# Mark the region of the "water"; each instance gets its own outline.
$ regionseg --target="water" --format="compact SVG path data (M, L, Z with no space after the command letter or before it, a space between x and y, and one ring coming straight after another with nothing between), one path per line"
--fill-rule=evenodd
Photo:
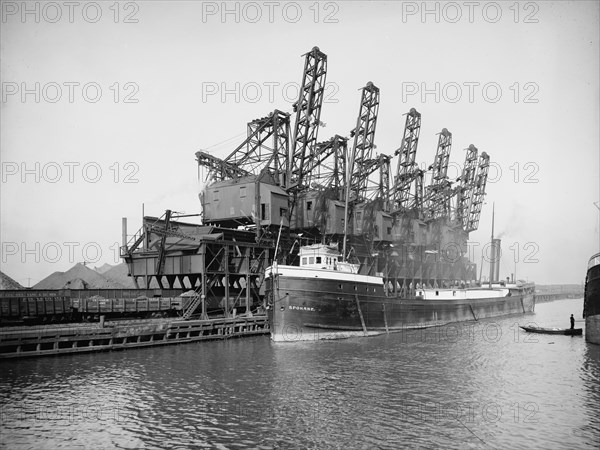
M11 361L0 363L0 446L13 449L22 448L285 448L595 448L600 439L600 347L586 343L582 337L526 334L517 327L532 321L544 326L568 326L571 312L581 321L582 299L539 304L535 314L447 326L435 329L337 341L272 344L267 336L117 352Z

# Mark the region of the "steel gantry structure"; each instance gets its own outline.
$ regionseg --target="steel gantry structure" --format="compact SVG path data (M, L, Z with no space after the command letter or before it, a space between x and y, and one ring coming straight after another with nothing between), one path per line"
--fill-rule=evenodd
M422 190L422 175L415 161L421 126L421 114L412 107L406 115L406 121L401 146L395 153L398 157L398 161L396 173L394 180L394 185L392 201L392 212L399 213L416 209L421 206Z
M430 168L429 184L424 186L426 171L420 169L416 161L416 155L421 129L421 114L412 107L407 114L400 148L392 156L384 154L374 155L376 126L380 101L380 89L370 81L362 89L356 125L350 132L351 147L347 138L337 135L323 142L317 142L327 71L327 55L315 46L305 57L298 100L294 103L295 121L291 126L289 114L277 110L265 117L248 122L247 138L223 160L202 151L196 153L198 164L208 168L211 182L230 182L239 183L249 180L256 184L254 197L248 196L244 206L245 218L235 219L241 223L256 222L257 228L280 225L279 218L285 215L287 228L323 228L332 215L331 202L344 202L347 190L350 209L371 204L370 209L391 213L397 222L409 217L427 222L444 218L469 231L476 229L485 191L486 169L489 165L489 158L481 160L477 167L477 148L472 145L468 148L464 166L456 187L452 187L447 174L453 135L445 128L439 133L438 144L434 161ZM269 195L285 197L286 206L263 203L265 193L258 187L261 183L279 187L279 191L271 190ZM211 224L227 222L227 216L236 216L230 209L207 216ZM396 172L392 175L391 166L393 157L397 155ZM206 205L215 210L214 202L209 206L205 196ZM298 210L300 202L304 210Z
M471 202L467 224L464 230L468 233L477 230L479 223L479 219L482 208L485 191L488 175L490 158L486 152L482 152L479 159L478 170L474 181L474 185Z
M380 104L380 89L370 81L361 89L360 104L355 126L347 136L336 134L324 141L318 141L327 75L327 55L316 46L304 56L302 76L298 97L292 106L293 115L277 108L267 115L248 122L245 139L223 158L201 151L196 152L197 165L208 170L207 181L200 194L202 206L202 225L186 224L178 221L182 216L167 211L161 219L146 217L141 230L128 240L125 231L122 254L136 283L190 289L192 293L184 314L187 319L200 308L204 317L208 308L217 308L230 316L236 307L251 311L264 301L264 269L275 259L293 261L300 245L307 242L348 243L349 252L360 264L361 274L381 274L398 296L419 282L438 286L442 281L469 277L473 269L462 256L454 261L439 260L442 245L459 241L461 249L469 233L477 229L484 199L490 161L487 154L470 144L460 177L453 183L447 178L453 135L445 128L439 133L435 159L427 171L418 167L416 156L421 130L421 114L412 107L407 114L400 147L393 154L382 152L376 154L375 136ZM281 253L274 250L279 237Z
M458 187L457 194L456 220L465 230L468 224L469 216L471 205L471 201L474 189L475 178L477 167L477 162L478 150L472 143L466 150L466 155L464 164L461 175L459 179L460 183Z
M327 56L315 46L311 51L305 55L305 62L302 81L298 100L293 106L296 116L288 165L288 176L289 182L288 191L295 193L308 187L312 172L307 170L306 163L318 156L316 146L326 80L327 64Z
M274 175L278 183L285 186L285 178L287 171L287 166L289 143L289 114L277 110L265 117L253 120L247 124L247 138L223 160L202 151L196 153L198 164L208 168L211 180L216 181L229 180L253 175L257 176L267 171Z
M349 185L349 200L358 201L368 197L369 183L369 176L378 169L377 164L372 157L373 150L375 146L374 142L379 106L379 89L372 82L368 82L366 86L362 88L359 112L355 128L351 130L350 136L354 138L352 149L350 152L348 166L348 173L351 177L347 181Z
M207 167L211 177L201 196L205 223L214 226L239 226L255 227L257 240L273 238L281 227L285 228L282 246L293 243L299 237L326 242L339 242L345 234L354 239L351 245L367 254L389 255L383 271L380 256L368 262L369 271L392 273L404 281L437 273L449 278L454 269L434 269L431 260L434 248L453 239L465 240L468 233L477 229L485 192L489 157L483 152L477 165L478 151L472 144L468 149L465 164L457 181L449 180L448 171L453 135L445 128L439 133L435 157L428 169L418 167L416 155L421 131L421 113L412 107L406 114L400 147L393 154L382 152L375 154L375 136L380 103L380 89L370 81L361 90L360 103L355 125L347 136L336 134L324 141L318 141L328 66L326 53L315 47L305 55L299 94L292 115L276 110L268 116L250 122L246 139L222 160L205 152L196 153L199 166ZM430 251L420 259L408 258L401 262L389 260L390 248L409 250L419 249ZM418 264L431 264L424 269Z
M423 216L425 220L436 219L443 217L449 217L450 213L450 198L452 194L451 186L447 174L452 142L452 134L444 127L439 134L438 144L434 162L428 169L432 171L430 184L426 188L423 203Z

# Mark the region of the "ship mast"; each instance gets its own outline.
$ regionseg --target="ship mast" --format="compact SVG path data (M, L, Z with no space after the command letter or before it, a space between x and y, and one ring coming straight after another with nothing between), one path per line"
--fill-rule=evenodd
M495 203L493 203L492 223L491 238L491 244L493 248L494 242L493 243L494 236L494 221L495 207ZM494 261L490 261L490 266L489 285L490 290L492 287L492 281L494 266ZM494 249L492 248L493 259L495 259L496 258Z
M346 262L346 254L348 223L349 195L350 195L352 168L354 164L354 153L346 151L346 183L345 198L344 221L344 232L343 245L342 262Z

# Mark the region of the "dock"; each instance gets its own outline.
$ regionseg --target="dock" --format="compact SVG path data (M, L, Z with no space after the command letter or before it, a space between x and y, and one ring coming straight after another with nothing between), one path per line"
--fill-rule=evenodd
M535 295L536 303L551 302L556 300L575 299L579 298L583 298L583 293L573 292L543 292L541 293L536 293Z
M269 326L266 314L201 320L159 319L120 321L88 324L50 325L0 328L0 359L5 359L116 350L176 344L268 334Z

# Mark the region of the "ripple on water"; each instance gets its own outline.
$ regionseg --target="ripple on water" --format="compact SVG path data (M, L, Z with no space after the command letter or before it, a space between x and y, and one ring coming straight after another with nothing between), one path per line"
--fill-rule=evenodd
M0 375L0 401L2 408L2 430L0 444L8 448L183 448L209 446L219 448L404 448L565 448L595 448L599 436L600 396L600 348L575 337L525 335L517 326L535 320L541 324L562 319L581 306L574 301L539 304L536 314L358 339L321 342L273 344L265 337L116 352L5 362Z

